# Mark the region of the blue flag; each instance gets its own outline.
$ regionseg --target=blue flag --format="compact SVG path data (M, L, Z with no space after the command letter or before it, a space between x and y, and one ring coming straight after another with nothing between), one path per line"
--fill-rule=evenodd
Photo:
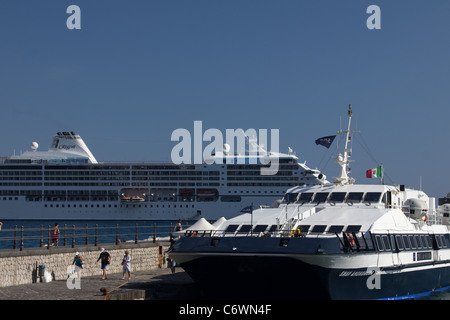
M321 145L327 147L325 148L329 148L333 142L336 136L336 135L332 136L328 136L320 138L316 140L315 141L316 145Z
M249 206L244 208L240 211L243 213L252 213L253 209L252 206Z

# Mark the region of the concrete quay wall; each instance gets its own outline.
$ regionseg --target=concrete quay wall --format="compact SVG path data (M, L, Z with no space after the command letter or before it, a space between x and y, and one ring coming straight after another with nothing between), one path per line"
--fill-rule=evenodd
M40 282L39 271L39 266L45 266L45 270L49 272L52 276L53 280L65 280L68 276L68 267L72 266L73 260L77 251L78 251L85 261L81 274L81 276L93 276L97 275L101 277L102 273L100 261L96 262L99 257L102 246L111 254L111 263L107 268L107 273L121 273L123 269L121 264L125 249L129 251L131 258L131 272L142 271L160 268L164 267L166 254L165 253L169 247L169 243L164 243L142 242L137 244L133 243L109 244L94 246L58 247L25 249L21 251L17 250L0 250L0 287L5 287Z

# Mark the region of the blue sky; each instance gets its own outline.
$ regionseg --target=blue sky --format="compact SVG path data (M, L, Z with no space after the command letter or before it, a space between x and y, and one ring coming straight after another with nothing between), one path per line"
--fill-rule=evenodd
M450 175L447 170L450 157L448 122L450 118L450 56L449 25L450 1L314 0L174 0L120 1L50 0L40 1L2 0L0 6L0 155L5 156L27 150L32 141L38 141L41 150L47 149L56 131L75 131L82 136L99 161L170 160L170 151L177 144L169 139L176 128L185 128L193 132L194 120L202 120L204 128L280 129L280 149L293 148L302 162L322 170L331 179L339 170L332 159L334 150L315 145L314 139L335 133L345 121L348 104L354 105L354 126L370 148L370 156L363 149L356 134L353 149L352 175L360 183L376 182L365 179L365 171L382 162L392 182L418 188L422 176L422 189L436 198L450 192ZM66 8L73 3L81 8L81 30L68 30ZM366 8L373 4L381 7L381 30L368 30Z

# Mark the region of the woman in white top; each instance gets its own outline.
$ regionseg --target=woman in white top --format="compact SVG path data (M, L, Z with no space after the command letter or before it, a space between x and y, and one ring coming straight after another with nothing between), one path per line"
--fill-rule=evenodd
M123 275L122 280L124 280L126 272L127 274L128 272L128 280L130 280L131 276L131 263L130 265L131 258L129 254L129 250L125 251L125 254L122 261L123 271Z

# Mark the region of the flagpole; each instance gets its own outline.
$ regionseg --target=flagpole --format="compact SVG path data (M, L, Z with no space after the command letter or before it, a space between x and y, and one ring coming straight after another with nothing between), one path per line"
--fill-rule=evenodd
M384 185L384 170L382 162L381 165L381 184Z
M251 236L253 236L253 202L251 205Z

